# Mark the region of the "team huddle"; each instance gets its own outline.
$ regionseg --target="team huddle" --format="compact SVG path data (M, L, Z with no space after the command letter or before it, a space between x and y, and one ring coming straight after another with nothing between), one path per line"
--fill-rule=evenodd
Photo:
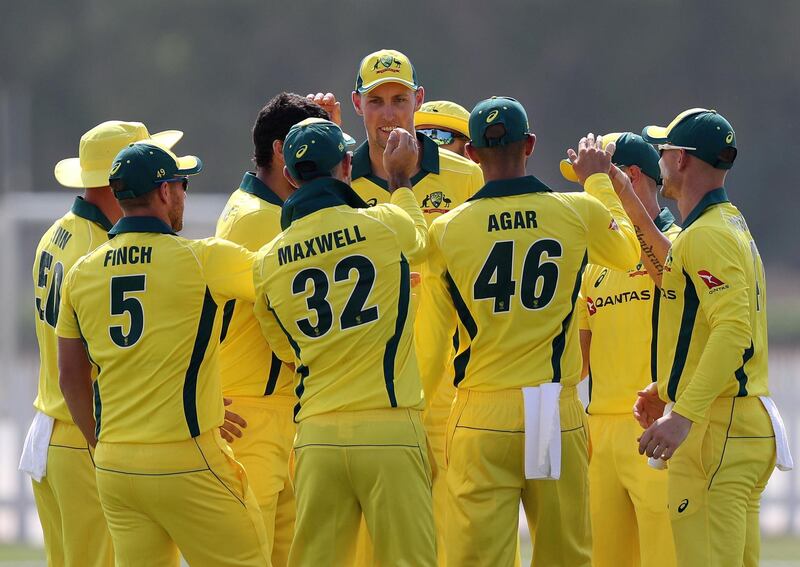
M351 101L364 122L366 140L360 145L341 129L341 105L332 94L278 94L260 110L253 129L255 171L246 173L219 216L215 236L197 241L179 237L189 179L203 170L200 158L172 153L183 133L173 130L152 134L139 122L105 121L82 136L78 156L55 165L59 183L85 191L39 242L33 269L36 327L41 361L35 414L19 466L31 475L49 566L178 566L181 555L191 566L519 566L518 520L522 504L533 544L532 566L753 566L759 563L759 501L773 468L792 468L784 427L768 389L766 291L762 261L742 214L729 202L723 182L738 153L732 124L714 110L687 109L667 126L582 138L558 167L582 192L555 192L525 169L537 142L522 104L507 96L482 100L469 112L451 101L426 102L413 65L400 51L380 50L362 59ZM658 201L658 193L677 201L682 227ZM588 375L590 399L585 409L576 388Z

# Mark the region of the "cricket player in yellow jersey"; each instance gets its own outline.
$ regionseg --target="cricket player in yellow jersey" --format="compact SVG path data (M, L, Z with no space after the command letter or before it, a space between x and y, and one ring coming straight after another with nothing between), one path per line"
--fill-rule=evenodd
M638 449L651 457L669 459L668 498L678 563L681 567L706 566L757 565L759 561L759 501L774 466L792 467L779 414L768 394L766 291L762 261L742 214L729 201L723 182L737 155L736 136L731 124L716 111L697 108L680 113L667 127L649 126L641 134L659 149L664 196L675 199L683 218L683 231L677 236L666 258L662 280L658 333L658 382L643 391L635 407L635 415L646 428ZM675 402L671 412L660 415L666 401Z
M261 510L272 551L273 567L284 567L287 563L294 528L295 504L289 473L289 457L295 433L292 410L296 401L292 384L294 371L280 361L266 342L254 316L252 304L230 299L223 308L223 322L220 351L220 365L223 394L233 402L228 408L243 418L248 425L241 438L230 437L236 457L246 469ZM238 189L233 192L217 223L216 236L229 240L255 252L281 232L280 219L282 205L293 189L283 174L283 141L291 126L309 117L328 118L327 112L306 97L284 92L272 98L260 111L253 128L255 172L246 172Z
M387 174L382 162L382 156L390 133L398 127L414 133L415 112L420 110L424 100L424 88L420 85L412 62L403 54L395 50L381 49L362 58L351 99L357 114L363 117L367 140L354 151L352 162L352 188L370 205L389 202ZM483 177L480 168L469 160L439 147L431 138L417 132L418 161L411 178L411 187L428 225L439 216L461 204L483 186ZM455 392L450 379L442 379L440 390L428 396L424 420L426 431L436 463L437 473L434 480L434 511L436 519L440 565L444 562L442 532L439 527L444 524L445 501L444 470L444 436L445 424ZM417 343L428 342L431 338L428 333L427 313L419 312L414 336ZM370 565L369 553L359 549L359 565ZM451 341L437 345L452 358L453 346ZM414 271L421 272L423 288L426 280L425 266L411 266ZM456 333L453 327L451 337Z
M282 233L260 251L254 267L256 294L255 312L267 340L281 359L297 364L295 419L298 425L294 448L294 481L298 516L289 562L292 567L350 565L362 512L374 545L377 565L433 566L437 563L431 504L431 471L421 416L423 400L413 341L413 312L410 308L410 263L423 261L428 230L408 184L417 153L412 135L404 131L393 132L386 149L392 203L368 208L349 186L350 159L340 128L330 121L308 119L292 127L283 144L286 172L298 189L283 205Z
M441 148L446 149L468 159L465 148L469 138L468 124L469 113L465 108L454 102L441 100L426 102L422 104L419 110L415 112L414 118L416 131L421 133L433 140Z
M652 469L636 449L636 442L642 431L630 414L638 392L656 379L654 350L657 338L653 330L658 324L659 293L645 267L646 258L626 272L590 263L584 272L576 313L578 317L584 361L589 373L589 403L587 410L592 450L589 469L590 506L592 525L592 563L594 567L676 566L667 502L667 472ZM658 228L671 240L680 230L668 208L659 209L657 196L660 183L659 154L637 134L623 133L603 135L603 144L614 142L616 147L611 161L628 176L635 193ZM565 179L578 182L569 160L562 160L561 169Z
M55 167L55 177L63 186L84 189L83 196L76 198L70 211L54 223L42 237L37 248L33 269L35 324L40 356L38 392L34 405L37 413L30 430L20 464L21 469L32 475L34 495L43 532L48 563L52 566L95 566L113 565L113 550L97 492L91 449L71 418L58 384L56 327L63 278L77 260L108 239L107 232L123 213L108 186L108 171L116 154L129 143L152 138L145 125L137 122L107 121L91 129L80 138L79 157L61 160ZM153 140L169 148L183 136L178 131L167 131L151 135Z
M588 503L588 441L583 412L575 387L580 379L581 361L577 326L572 317L586 260L622 269L637 263L640 251L633 231L607 176L613 144L603 151L591 135L583 140L573 164L588 194L554 193L535 177L525 175L526 162L535 145L524 108L513 98L495 97L480 102L471 112L469 156L481 165L487 183L473 198L430 224L429 279L423 287L420 311L428 314L434 338L420 364L426 391L434 387L448 361L435 347L448 339L452 327L458 323L460 337L453 384L458 388L447 428L446 450L448 502L446 539L448 565L507 566L514 564L520 499L525 508L534 547L532 565L590 566L590 533ZM539 472L528 468L526 461L541 453L551 456ZM523 406L529 394L542 397L542 412ZM526 434L526 421L542 420L540 440L532 427ZM535 478L557 478L561 480L529 480Z
M100 499L113 541L117 567L179 565L178 550L192 566L262 566L270 564L267 540L258 506L244 471L219 433L224 414L217 355L221 326L220 307L229 299L253 301L252 252L219 238L193 241L175 235L182 227L187 176L200 172L201 162L193 156L179 158L156 145L137 142L120 151L111 167L110 184L125 215L110 231L111 239L77 262L64 279L58 325L60 385L75 423L95 450L94 457ZM98 373L92 381L91 367Z

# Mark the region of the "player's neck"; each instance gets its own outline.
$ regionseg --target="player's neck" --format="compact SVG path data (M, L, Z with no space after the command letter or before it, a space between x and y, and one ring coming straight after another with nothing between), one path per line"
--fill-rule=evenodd
M697 175L691 179L687 179L684 183L677 201L678 208L683 219L689 215L701 201L705 195L714 190L724 186L725 176L725 172L713 171L705 175Z
M523 177L527 175L526 168L524 162L521 164L493 164L482 162L480 165L483 172L485 182L513 179Z
M661 210L657 198L657 188L655 185L645 184L643 186L634 186L634 191L644 207L651 219L655 219L659 214Z
M123 215L118 201L114 196L109 186L102 188L86 188L83 195L84 200L98 207L101 211L111 223L116 223Z
M290 196L294 189L283 174L282 167L273 167L269 169L258 167L256 169L256 177L269 188L284 202Z
M383 164L383 156L384 148L383 148L377 144L369 143L369 153L372 175L376 176L387 181L388 177L388 174ZM420 170L420 165L422 160L423 152L421 144L418 144L418 156L416 169L412 176L416 175Z

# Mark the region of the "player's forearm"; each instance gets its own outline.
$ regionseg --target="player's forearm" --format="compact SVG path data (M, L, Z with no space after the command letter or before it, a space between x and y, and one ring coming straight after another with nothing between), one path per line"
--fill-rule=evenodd
M613 254L607 254L607 261L594 262L590 257L590 261L619 270L626 270L636 265L639 261L641 250L633 226L624 209L615 191L610 177L606 174L595 174L586 179L584 186L585 191L600 201L608 210L617 226L614 232L617 236Z
M690 378L690 383L678 398L673 410L694 422L707 420L710 406L730 384L736 372L743 364L743 357L746 350L751 346L749 326L735 321L729 321L715 326L712 330L695 371Z
M414 224L414 230L415 236L413 245L408 254L408 259L411 264L418 264L424 261L427 255L428 231L428 227L422 212L412 191L407 188L395 191L391 196L391 203L403 209L411 218Z
M85 352L79 353L76 348L75 342L79 343L79 348L83 351L83 345L79 339L67 339L59 338L59 385L73 420L91 446L96 445L92 382L91 375L91 365Z
M671 245L670 241L656 226L644 206L631 188L627 186L618 191L619 198L634 227L635 233L641 248L641 258L648 272L656 285L660 288L666 258Z

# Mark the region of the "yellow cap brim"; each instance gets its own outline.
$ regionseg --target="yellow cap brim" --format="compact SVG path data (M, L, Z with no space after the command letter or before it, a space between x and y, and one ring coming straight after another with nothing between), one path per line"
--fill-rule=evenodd
M648 126L642 130L642 136L645 141L652 144L659 143L666 143L668 139L668 127L656 126Z
M193 175L199 173L202 168L202 162L195 156L188 155L190 156L185 156L175 157L178 168L178 174L183 175Z
M433 125L457 131L465 136L469 137L469 128L468 121L439 113L419 111L415 112L415 127L422 125Z
M374 81L370 83L362 85L357 91L361 94L365 94L381 84L390 83L398 83L403 85L412 90L416 91L419 87L412 82L396 77L386 77Z
M80 163L80 158L67 158L58 162L54 169L54 174L58 182L65 187L74 188L91 188L108 186L111 162L106 169L82 170ZM150 139L140 140L136 142L152 143L170 150L184 135L182 131L174 130L168 130L151 135Z
M567 159L562 159L559 165L561 175L568 181L577 183L579 180L574 170L572 163Z

